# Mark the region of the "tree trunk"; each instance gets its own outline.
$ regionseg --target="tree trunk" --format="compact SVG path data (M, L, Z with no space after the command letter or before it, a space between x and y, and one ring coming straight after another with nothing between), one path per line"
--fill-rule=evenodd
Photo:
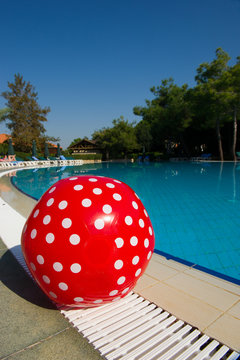
M237 112L235 107L234 111L233 120L233 138L232 151L233 159L236 163L237 160L236 153L236 149L237 133Z
M222 142L220 130L219 119L217 119L216 128L217 135L217 139L218 143L219 151L220 160L223 161L224 161L223 152L222 146Z
M189 149L185 141L183 134L181 132L179 139L180 137L180 140L183 146L184 151L188 158L190 155Z

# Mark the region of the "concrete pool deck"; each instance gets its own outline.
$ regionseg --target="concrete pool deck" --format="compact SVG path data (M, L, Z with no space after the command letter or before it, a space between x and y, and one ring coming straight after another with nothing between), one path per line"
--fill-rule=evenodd
M149 300L208 335L225 344L236 351L240 351L240 286L185 265L156 254L154 254L145 273L140 279L134 291ZM24 300L11 288L6 289L5 283L2 284L6 296L2 301L6 309L11 302L11 296L15 298L11 307L11 311L4 311L4 326L7 330L11 342L15 337L19 344L18 347L12 347L12 350L21 352L21 356L25 356L25 349L32 345L31 349L35 350L39 346L47 345L48 338L54 341L55 333L64 338L68 332L76 332L72 339L79 335L79 342L84 340L71 326L66 320L60 320L61 316L58 311L49 311L56 317L54 321L59 322L60 327L53 329L52 334L46 334L45 330L50 329L47 316L45 325L46 329L41 332L46 335L42 343L38 338L37 342L30 337L28 342L21 345L18 340L19 336L18 331L12 326L11 313L15 303ZM36 202L27 197L12 187L9 177L2 177L0 180L0 197L20 214L26 218ZM29 329L32 327L32 332L36 327L33 319L33 323L27 322L27 325L23 323L21 332L32 333ZM28 359L26 357L15 356L13 351L9 358L8 355L12 352L6 352L0 355L4 358ZM9 251L2 245L2 253L4 259L8 255ZM15 270L19 267L18 263L13 261L14 257L10 262ZM30 302L25 300L22 305L27 311ZM13 226L15 220L11 219L9 226ZM40 304L41 309L37 308L40 312L44 310ZM88 359L87 355L81 358ZM18 312L15 315L18 320ZM5 210L3 205L1 211ZM46 356L45 359L52 359ZM3 237L1 229L0 235ZM94 352L95 356L100 356ZM32 358L42 358L37 356ZM87 351L91 352L90 347Z

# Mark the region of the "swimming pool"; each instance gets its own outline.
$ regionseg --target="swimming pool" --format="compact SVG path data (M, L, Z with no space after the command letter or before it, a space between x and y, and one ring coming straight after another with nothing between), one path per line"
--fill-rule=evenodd
M219 275L235 282L240 280L240 165L231 162L221 163L196 163L184 162L168 163L163 163L104 163L54 168L43 168L18 171L12 179L13 184L22 191L37 199L55 182L68 176L89 174L112 177L120 180L131 186L140 197L150 216L154 228L156 240L155 250L169 257L175 257L189 264L198 264L198 268L211 272L219 272Z

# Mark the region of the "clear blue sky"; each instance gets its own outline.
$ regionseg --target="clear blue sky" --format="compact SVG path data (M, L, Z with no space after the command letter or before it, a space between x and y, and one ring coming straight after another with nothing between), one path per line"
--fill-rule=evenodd
M145 99L151 99L150 87L159 85L162 79L172 77L179 86L186 82L193 87L196 70L200 63L213 60L216 48L221 47L232 57L230 64L234 64L240 53L240 0L96 0L0 0L0 92L7 90L7 81L13 81L15 73L19 73L36 88L40 105L51 107L46 126L48 135L59 136L61 145L66 148L74 138L86 136L90 137L94 131L111 125L113 119L123 116L130 121L139 120L132 112L133 106L145 104ZM5 100L0 96L0 108L5 107ZM0 133L8 131L1 123Z

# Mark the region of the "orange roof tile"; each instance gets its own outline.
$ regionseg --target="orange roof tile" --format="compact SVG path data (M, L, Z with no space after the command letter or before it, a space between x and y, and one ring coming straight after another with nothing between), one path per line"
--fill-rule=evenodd
M57 145L56 145L52 143L48 142L48 147L57 148ZM61 145L60 148L62 148Z
M9 139L9 137L12 137L10 135L6 134L2 133L4 134L0 134L0 144L4 143L5 141Z

